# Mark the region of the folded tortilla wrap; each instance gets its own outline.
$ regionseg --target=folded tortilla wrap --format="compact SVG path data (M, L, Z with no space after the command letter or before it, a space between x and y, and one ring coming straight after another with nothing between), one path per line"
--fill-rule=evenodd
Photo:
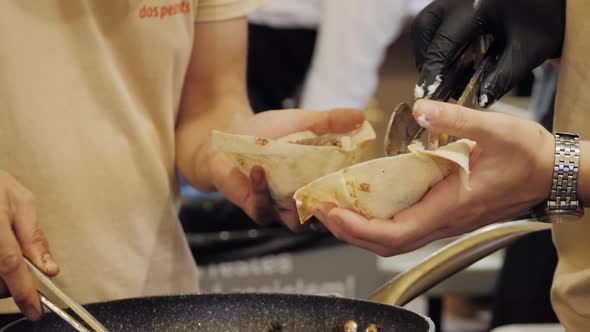
M319 202L329 202L343 208L349 208L370 219L375 218L390 219L397 213L417 203L429 189L454 171L459 171L464 185L468 187L469 163L469 156L475 146L475 142L468 140L461 140L432 151L427 151L418 143L410 147L411 153L367 161L324 176L299 189L294 195L300 220L302 224L313 216L313 209Z
M292 196L296 190L322 176L366 160L370 158L372 143L375 139L375 132L369 123L365 122L360 128L349 133L317 135L309 131L297 133L276 140L250 136L231 134L213 130L212 139L214 148L225 153L228 157L232 159L243 173L247 175L253 166L258 165L263 167L266 175L270 193L279 206L289 206L293 204Z

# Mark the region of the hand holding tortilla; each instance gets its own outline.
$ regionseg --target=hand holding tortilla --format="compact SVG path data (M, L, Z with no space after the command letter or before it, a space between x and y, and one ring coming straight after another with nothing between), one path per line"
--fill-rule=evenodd
M457 171L433 186L419 202L389 218L367 218L349 209L336 207L333 203L319 204L314 210L315 215L337 238L384 256L390 256L414 250L438 239L459 235L471 231L488 224L524 214L533 206L546 199L551 185L554 149L554 136L536 123L496 113L478 112L451 104L422 100L415 103L414 114L416 118L420 117L430 130L473 139L477 144L470 157L469 189L462 182ZM379 180L379 173L369 174ZM393 189L390 195L396 195Z
M325 112L318 112L298 110L283 110L275 112L266 112L255 115L231 134L215 131L212 138L212 144L215 151L210 158L210 169L217 188L227 198L239 206L258 223L271 223L281 220L293 230L299 230L301 226L298 220L292 195L299 188L321 176L338 170L365 159L371 143L375 138L375 134L371 126L365 121L362 111L347 109L339 109Z
M420 142L409 147L410 153L368 161L325 176L316 180L297 191L294 196L297 203L297 207L300 220L302 224L313 216L313 209L318 203L325 202L333 203L342 208L350 209L369 219L375 218L388 219L393 217L397 213L416 203L430 188L453 172L458 170L462 176L464 186L468 186L469 164L469 155L475 146L475 142L468 140L461 140L433 151L426 151Z

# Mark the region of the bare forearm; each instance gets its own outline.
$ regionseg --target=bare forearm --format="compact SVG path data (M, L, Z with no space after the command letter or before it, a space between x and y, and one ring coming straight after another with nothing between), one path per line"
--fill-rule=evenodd
M181 174L187 181L200 190L209 191L215 189L211 180L209 168L209 160L211 156L210 139L212 129L232 131L253 116L247 96L245 79L247 34L245 17L234 20L197 24L195 30L194 49L184 83L183 94L178 117L176 133L176 144L177 166Z

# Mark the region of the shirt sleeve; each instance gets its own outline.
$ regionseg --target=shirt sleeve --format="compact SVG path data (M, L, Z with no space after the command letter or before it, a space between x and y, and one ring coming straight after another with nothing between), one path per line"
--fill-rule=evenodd
M195 22L208 22L226 20L246 16L267 2L267 0L197 0L197 8Z
M364 108L370 97L375 91L378 84L378 72L388 46L400 33L407 17L407 1L375 0L366 1L352 0L323 0L322 5L322 16L312 64L303 89L301 101L301 107L306 109L321 110L339 107L347 107Z

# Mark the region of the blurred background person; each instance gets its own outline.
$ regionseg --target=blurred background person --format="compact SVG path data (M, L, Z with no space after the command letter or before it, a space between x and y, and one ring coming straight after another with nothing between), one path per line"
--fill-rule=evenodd
M408 20L431 0L375 0L369 1L347 0L271 0L265 7L249 16L250 28L248 75L249 95L255 111L288 108L299 106L309 109L322 110L336 106L364 108L375 92L379 79L379 69L389 45L400 36Z

